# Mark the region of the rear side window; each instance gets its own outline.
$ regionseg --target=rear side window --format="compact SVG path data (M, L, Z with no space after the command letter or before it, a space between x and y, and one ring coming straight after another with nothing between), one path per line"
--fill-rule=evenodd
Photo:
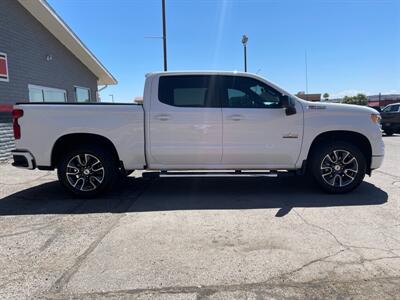
M220 107L218 101L218 97L215 96L215 86L216 80L215 76L197 75L190 76L186 75L184 76L163 76L159 78L159 82L158 97L160 102L168 105L180 107Z

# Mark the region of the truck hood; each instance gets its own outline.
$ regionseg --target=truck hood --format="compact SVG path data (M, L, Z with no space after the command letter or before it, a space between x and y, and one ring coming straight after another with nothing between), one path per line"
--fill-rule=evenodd
M316 102L302 101L302 102L304 106L305 110L317 110L322 112L325 111L329 111L330 113L335 112L343 114L379 114L377 111L372 108L364 106L347 104Z

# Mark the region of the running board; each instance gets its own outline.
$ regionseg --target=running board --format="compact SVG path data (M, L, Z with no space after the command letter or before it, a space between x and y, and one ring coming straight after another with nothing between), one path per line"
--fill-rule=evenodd
M153 172L144 172L142 177L159 177L163 178L172 177L176 178L179 177L219 177L275 177L273 178L284 176L292 176L295 174L292 172L278 172L274 171L266 172L244 172L240 171L232 172L171 172L165 171L157 172Z

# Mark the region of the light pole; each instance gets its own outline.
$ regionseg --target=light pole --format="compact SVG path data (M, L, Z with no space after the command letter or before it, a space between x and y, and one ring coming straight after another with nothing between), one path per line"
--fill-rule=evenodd
M305 50L305 69L306 85L306 94L308 94L308 63L307 54L307 50Z
M112 101L113 104L114 102L114 94L110 94L109 96L111 97Z
M244 71L247 72L247 47L248 37L245 35L243 35L242 38L242 43L244 47Z
M164 71L167 71L167 52L166 35L166 22L165 5L165 0L162 0L162 12L163 30L163 37L162 35L163 41L163 46L164 64Z
M163 32L162 36L147 36L144 38L157 39L162 39L163 41L163 55L164 71L167 71L167 46L166 27L166 21L165 4L165 0L162 0L162 23L163 29L162 27Z

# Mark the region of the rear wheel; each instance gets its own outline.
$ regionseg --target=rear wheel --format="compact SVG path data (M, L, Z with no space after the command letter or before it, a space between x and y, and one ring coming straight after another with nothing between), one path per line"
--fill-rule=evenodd
M65 154L60 160L58 167L58 178L63 187L69 192L80 197L93 197L98 195L112 186L118 170L117 164L111 153L105 149L93 146L82 146Z
M366 173L366 159L360 150L355 146L349 143L343 142L336 142L330 145L322 145L316 149L312 155L310 167L311 167L311 172L318 185L324 190L330 193L345 193L351 191L360 185Z

